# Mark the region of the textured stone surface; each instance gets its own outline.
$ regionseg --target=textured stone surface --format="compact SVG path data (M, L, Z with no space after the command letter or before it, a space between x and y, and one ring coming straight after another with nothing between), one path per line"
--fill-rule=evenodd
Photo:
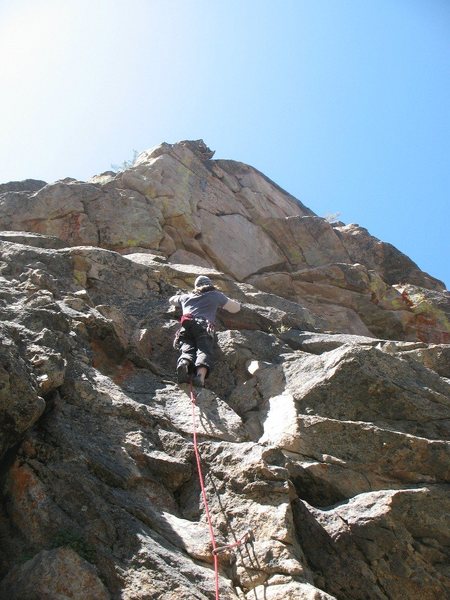
M344 226L336 226L335 229L352 260L361 262L379 273L388 284L403 283L408 283L430 289L441 289L445 287L442 282L420 271L414 262L390 244L379 240L369 235L365 228L353 224Z
M43 551L21 566L14 569L0 585L0 594L14 600L40 600L44 598L51 600L56 600L62 598L83 598L87 600L109 600L111 596L99 578L95 568L88 562L84 560L75 552L69 548L63 547L49 551Z
M294 511L299 533L304 547L309 547L308 555L314 568L326 582L326 587L336 598L360 598L375 599L404 597L434 599L448 596L448 538L450 527L448 508L448 486L433 486L429 488L416 488L399 491L386 490L361 494L349 502L326 511L320 511L298 500Z
M200 141L161 145L141 155L132 170L95 177L88 183L66 180L31 190L26 186L0 190L0 315L1 319L0 378L1 503L0 510L0 597L11 598L211 599L215 597L211 541L193 453L193 427L197 433L209 508L218 546L248 541L219 555L221 599L320 599L357 600L405 597L417 600L447 597L450 592L449 551L449 390L448 297L437 282L359 228L332 227L251 167L230 161L214 161L207 146ZM179 323L167 299L178 289L190 289L199 274L210 275L224 292L244 304L240 314L219 313L215 368L193 408L188 387L175 384L176 355L171 342ZM227 226L213 235L202 227L215 220ZM223 240L236 235L236 244L229 250Z
M327 330L397 340L416 340L437 344L450 342L450 301L442 283L422 271L407 257L391 245L376 239L358 225L331 225L255 169L239 162L211 159L214 153L200 140L161 145L142 153L132 167L118 174L108 173L80 182L70 178L46 185L42 182L14 182L0 187L0 222L3 229L34 232L58 238L68 245L94 245L128 254L132 252L154 252L166 257L172 262L214 268L241 282L246 281L262 291L272 293L298 303L313 312Z
M45 407L45 403L38 390L37 377L32 374L24 359L17 348L17 337L15 340L14 331L3 324L1 328L0 363L0 452L2 453L17 441L17 439L33 425L43 413Z
M24 191L33 192L37 191L46 185L46 182L41 180L27 179L27 180L4 183L0 184L0 193L9 192L15 192Z

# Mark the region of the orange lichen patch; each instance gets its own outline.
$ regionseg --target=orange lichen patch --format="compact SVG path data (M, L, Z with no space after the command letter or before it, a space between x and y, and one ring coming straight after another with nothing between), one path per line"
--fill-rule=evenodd
M54 215L53 218L39 218L24 220L24 224L27 230L36 232L45 235L54 235L66 242L71 243L81 243L84 239L83 234L83 230L89 222L85 214L78 212L72 212L64 215Z
M48 230L48 220L44 219L27 219L24 223L26 230L45 235L50 233Z
M443 330L445 325L433 315L430 315L426 313L416 314L415 320L417 336L418 340L426 343L441 344L446 344L450 343L450 332Z
M108 355L105 351L102 344L94 339L90 341L90 346L92 350L93 354L93 358L92 363L95 368L106 374L115 368L116 364Z
M117 385L122 385L136 370L135 365L130 361L126 359L122 361L115 360L105 349L102 343L92 339L90 344L93 354L93 359L92 363L95 368L112 379Z
M10 490L14 492L16 496L22 496L25 492L25 491L29 486L29 484L32 479L32 475L30 471L24 466L19 466L18 463L14 463L9 473L11 483L12 483L11 487L14 489Z
M31 508L37 508L40 502L46 499L46 494L40 481L31 469L26 465L21 465L16 461L11 468L9 472L8 491L10 495L14 497L16 503L25 503Z
M408 285L403 288L397 287L400 293L400 297L404 306L414 314L411 324L414 329L415 338L425 343L444 344L449 343L450 339L450 322L447 313L435 302L435 298L433 292L429 290Z
M401 298L404 303L410 308L411 308L414 306L414 302L411 300L406 291L407 290L403 290L401 293Z
M44 540L49 526L48 515L51 502L42 483L29 466L16 461L11 468L8 475L6 489L9 500L8 505L8 509L11 520L14 524L28 539L32 539L36 543Z
M8 513L12 523L23 533L26 538L36 544L47 544L56 520L58 510L48 493L43 483L31 468L31 467L16 460L10 469L6 482L5 491L8 498Z
M127 360L122 363L116 367L116 372L112 378L115 383L120 386L136 372L136 368L134 364L130 361Z
M61 231L63 238L68 240L72 238L76 238L80 231L82 226L82 222L85 218L85 215L81 213L72 213L64 218L62 228L61 226Z

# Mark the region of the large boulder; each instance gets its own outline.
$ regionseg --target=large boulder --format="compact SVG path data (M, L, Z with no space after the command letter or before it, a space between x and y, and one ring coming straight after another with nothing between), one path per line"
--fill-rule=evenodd
M0 594L13 600L21 600L25 598L29 600L40 600L44 598L51 600L58 600L62 598L83 598L87 600L109 600L111 596L100 579L94 566L82 558L71 548L61 547L50 551L44 550L21 566L14 569L0 584Z
M447 597L449 589L448 568L448 533L450 529L448 505L448 488L441 486L396 490L387 490L366 493L356 496L350 501L327 510L319 510L300 500L295 503L294 516L299 536L314 569L326 589L337 598L366 598L370 600L405 597L413 599L420 598L432 599Z

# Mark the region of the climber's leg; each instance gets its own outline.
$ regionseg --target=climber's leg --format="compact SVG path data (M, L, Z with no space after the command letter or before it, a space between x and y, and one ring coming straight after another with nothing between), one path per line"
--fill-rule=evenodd
M195 338L197 349L195 362L196 370L196 375L194 379L194 383L202 387L204 386L205 378L206 380L213 365L213 358L214 338L207 332L205 328L201 327L196 330L196 338Z
M181 352L177 362L177 375L178 383L186 383L190 382L194 373L194 366L196 355L196 348L195 341L187 330L183 326L180 331L179 339Z

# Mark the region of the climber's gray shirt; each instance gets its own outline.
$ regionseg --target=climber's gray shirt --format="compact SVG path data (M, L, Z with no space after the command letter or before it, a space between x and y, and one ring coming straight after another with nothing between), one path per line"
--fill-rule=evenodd
M172 296L168 301L172 304L182 306L183 315L190 314L198 318L203 318L211 323L215 323L216 313L218 308L224 308L230 312L237 312L240 308L240 304L234 300L230 300L225 294L217 290L212 290L199 294L191 293Z

